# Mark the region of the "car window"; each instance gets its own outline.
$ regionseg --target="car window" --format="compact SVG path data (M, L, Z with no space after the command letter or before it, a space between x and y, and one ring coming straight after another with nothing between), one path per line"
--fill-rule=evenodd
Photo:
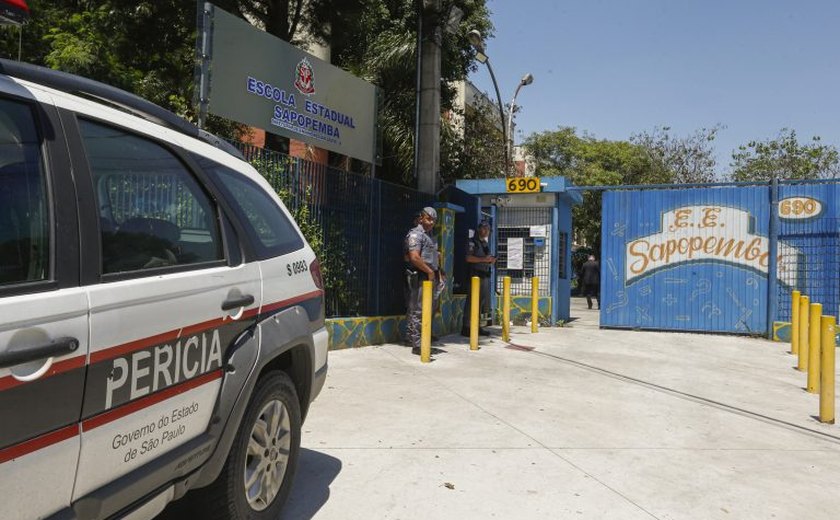
M101 229L102 270L104 274L207 263L223 259L217 215L213 203L184 165L170 152L156 143L118 129L81 119L80 126L93 178Z
M37 132L32 108L26 104L0 98L0 286L11 284L44 280L49 277L50 261L50 219L44 167L39 137Z
M201 168L211 176L232 203L236 212L247 227L247 231L255 247L258 258L263 259L290 253L303 247L303 241L295 227L273 198L268 195L261 187L241 173L203 158L195 157Z

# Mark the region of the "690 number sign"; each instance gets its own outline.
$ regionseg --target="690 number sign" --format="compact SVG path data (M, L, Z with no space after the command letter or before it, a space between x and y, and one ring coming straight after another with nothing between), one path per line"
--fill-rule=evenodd
M536 193L540 192L540 179L536 177L527 177L523 178L512 178L507 180L506 185L506 189L508 193Z

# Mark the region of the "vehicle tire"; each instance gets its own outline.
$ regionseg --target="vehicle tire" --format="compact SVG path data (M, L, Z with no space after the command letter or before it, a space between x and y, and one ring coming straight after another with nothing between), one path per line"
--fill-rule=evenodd
M294 384L285 372L271 372L261 378L258 382L221 474L213 484L199 491L203 500L192 500L204 511L200 518L234 520L276 520L288 497L292 486L299 454L301 422L300 406Z

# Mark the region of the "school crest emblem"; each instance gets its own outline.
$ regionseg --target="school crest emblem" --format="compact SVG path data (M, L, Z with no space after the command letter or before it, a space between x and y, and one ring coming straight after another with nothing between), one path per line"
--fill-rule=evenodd
M307 96L314 94L316 90L314 83L314 72L312 67L307 58L303 58L297 65L295 70L296 76L294 84L299 92Z

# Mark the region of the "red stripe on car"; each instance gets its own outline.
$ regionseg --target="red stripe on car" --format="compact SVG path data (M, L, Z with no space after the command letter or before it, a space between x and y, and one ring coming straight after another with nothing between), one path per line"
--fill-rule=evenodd
M37 382L52 376L79 368L83 368L86 363L86 356L79 355L72 358L60 361L53 364L46 374L36 380ZM22 385L30 383L35 381L21 381L10 375L5 377L0 377L0 391L10 389Z
M15 445L0 450L0 464L1 464L66 440L73 438L79 434L79 426L77 423Z
M223 373L222 368L199 376L176 385L171 386L159 392L126 404L95 416L82 422L82 431L89 431L105 424L109 423L170 398L199 387L203 385L221 378Z

